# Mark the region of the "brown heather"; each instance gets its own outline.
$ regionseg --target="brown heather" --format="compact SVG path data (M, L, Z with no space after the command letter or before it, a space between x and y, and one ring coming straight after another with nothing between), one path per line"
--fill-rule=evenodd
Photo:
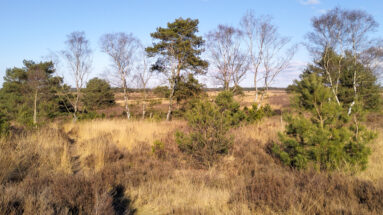
M202 168L189 157L179 151L174 139L174 131L188 129L185 121L139 121L120 119L106 119L62 124L56 123L32 132L22 132L16 136L0 142L0 214L330 214L383 214L383 146L381 116L374 116L374 120L369 120L369 126L380 134L372 147L372 154L366 171L356 174L336 172L330 173L320 173L313 170L296 171L283 166L269 154L269 144L278 139L277 134L284 126L280 116L275 116L251 125L244 125L231 131L235 141L233 149L210 168ZM152 144L157 140L164 143L162 151L152 150Z

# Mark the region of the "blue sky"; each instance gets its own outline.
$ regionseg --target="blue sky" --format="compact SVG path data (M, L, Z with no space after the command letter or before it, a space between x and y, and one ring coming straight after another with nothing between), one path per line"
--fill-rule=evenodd
M311 18L337 6L349 9L362 9L373 15L378 22L383 25L383 0L377 0L124 0L5 0L0 0L0 77L4 76L6 68L22 65L22 59L40 61L51 52L59 51L65 49L64 42L68 34L74 31L85 31L94 52L93 57L93 69L90 77L97 76L103 72L110 64L107 56L100 52L99 45L99 38L103 33L122 32L132 33L146 45L151 43L150 33L154 31L158 26L162 26L178 17L200 19L200 34L203 35L220 24L238 25L240 18L251 8L256 14L261 15L265 14L274 17L274 24L278 26L281 34L292 38L293 43L303 42L305 34L311 30L310 22ZM274 86L286 86L299 75L300 70L298 66L293 70L280 75ZM311 58L303 46L294 58L293 65L302 65L309 62ZM243 82L243 86L251 86L251 78ZM381 25L376 35L382 35L383 29ZM65 74L65 66L61 69L61 74ZM72 82L68 77L67 82Z

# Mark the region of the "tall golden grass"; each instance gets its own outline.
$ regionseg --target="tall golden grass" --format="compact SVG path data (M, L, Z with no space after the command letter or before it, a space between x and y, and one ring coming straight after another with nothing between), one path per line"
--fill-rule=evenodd
M84 121L76 123L68 123L63 125L64 131L79 142L86 142L91 141L103 136L109 136L109 140L115 145L120 148L125 148L130 149L136 145L142 143L142 142L151 143L156 140L160 140L164 138L172 131L177 128L181 128L185 126L185 122L179 121L174 121L170 122L166 121L142 121L138 120L116 119L109 120L100 120Z
M363 179L365 179L370 180L376 183L378 181L383 178L383 129L381 128L380 128L375 130L377 132L378 136L376 140L374 142L370 147L371 147L372 154L371 154L369 159L368 168L364 171L359 174L359 176Z

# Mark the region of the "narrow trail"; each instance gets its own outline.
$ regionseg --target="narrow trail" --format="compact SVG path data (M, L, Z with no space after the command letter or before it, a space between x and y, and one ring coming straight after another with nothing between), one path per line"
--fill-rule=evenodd
M70 161L71 165L71 169L74 175L81 171L82 166L81 165L80 155L77 154L76 145L77 147L77 145L75 141L74 142L70 144L69 149Z
M80 157L80 155L78 154L77 145L78 147L77 138L78 140L76 132L72 128L69 132L65 132L64 129L61 129L63 136L67 139L68 143L68 148L69 158L71 170L74 175L81 171L82 167Z

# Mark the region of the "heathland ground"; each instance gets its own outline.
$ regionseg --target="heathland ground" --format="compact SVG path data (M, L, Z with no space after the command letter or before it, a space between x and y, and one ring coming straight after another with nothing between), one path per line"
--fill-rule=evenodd
M179 150L175 141L175 131L188 131L187 123L182 118L169 121L154 117L155 113L166 110L166 100L149 95L150 99L159 101L152 104L153 118L128 120L119 116L124 109L119 104L120 94L116 95L118 105L101 111L107 118L72 122L53 122L36 131L20 131L15 137L1 141L0 162L0 214L187 214L381 214L383 210L383 133L382 114L368 115L367 126L379 134L371 146L372 150L367 169L363 172L349 173L335 171L330 173L311 170L297 171L284 166L270 154L270 144L278 141L278 132L283 132L285 124L280 114L290 109L290 95L282 90L270 91L267 100L276 114L255 123L245 124L229 130L234 142L232 150L211 166L201 166L190 157ZM254 98L253 92L246 91L244 96L235 97L242 107L251 105ZM140 114L141 105L139 93L132 93L131 99L132 113ZM219 92L209 92L209 98L213 99Z

